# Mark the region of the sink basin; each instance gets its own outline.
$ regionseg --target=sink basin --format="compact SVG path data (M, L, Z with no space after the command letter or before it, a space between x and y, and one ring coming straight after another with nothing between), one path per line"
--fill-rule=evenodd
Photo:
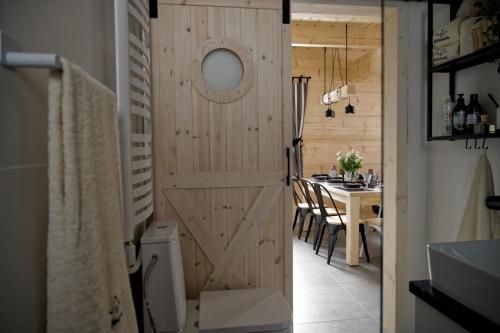
M494 322L500 325L500 240L488 240L484 241L470 241L427 244L427 249L431 286Z

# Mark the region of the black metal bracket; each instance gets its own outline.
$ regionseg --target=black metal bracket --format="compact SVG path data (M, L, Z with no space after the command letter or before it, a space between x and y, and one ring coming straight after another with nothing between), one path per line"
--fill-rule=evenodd
M290 186L291 169L290 162L290 148L288 147L286 148L287 166L287 170L286 185L289 186Z
M486 142L487 134L485 133L482 138L482 144L478 145L478 140L480 137L476 135L474 135L474 149L479 150L477 149L482 149L486 150L490 147L486 146ZM472 143L470 146L469 143L469 136L470 135L466 134L465 139L465 149L470 150L472 150Z
M472 149L472 144L470 147L468 144L469 136L466 134L465 148L469 150Z
M283 0L282 3L282 13L283 17L282 22L284 24L290 24L291 20L291 15L290 0Z
M158 18L158 4L157 0L149 0L149 12L150 18Z

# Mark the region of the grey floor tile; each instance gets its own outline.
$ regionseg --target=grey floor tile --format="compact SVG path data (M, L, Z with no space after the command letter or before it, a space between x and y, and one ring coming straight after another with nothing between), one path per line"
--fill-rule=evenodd
M311 285L300 288L294 288L294 322L299 323L315 322L335 320L352 319L367 317L367 315L358 303L354 299L354 298L337 285Z
M378 301L380 297L380 284L375 281L368 280L364 281L358 281L351 283L343 283L339 285L359 302L369 302Z
M294 329L294 333L377 333L380 331L379 326L377 322L371 318L368 317L355 320L342 320L326 322L311 323L299 324L294 324L293 331Z
M379 332L380 300L380 235L376 233L368 233L368 241L372 263L368 264L364 258L360 258L360 266L352 267L345 263L345 235L339 235L330 266L326 262L327 250L326 246L327 242L326 236L318 256L312 249L312 236L308 243L295 238L294 243L294 332L303 333L343 332L347 333L366 332Z

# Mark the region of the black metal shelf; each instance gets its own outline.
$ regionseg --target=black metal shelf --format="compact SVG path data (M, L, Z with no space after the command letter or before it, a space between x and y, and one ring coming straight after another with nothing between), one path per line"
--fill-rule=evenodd
M430 141L453 141L466 140L470 140L487 138L500 138L500 131L496 131L496 133L478 134L461 135L445 136L434 136L430 138Z
M495 52L500 46L500 42L488 46L470 54L452 60L445 63L433 66L433 49L432 40L434 28L433 22L434 12L434 4L440 3L440 0L428 0L427 44L427 141L447 141L466 140L466 149L471 149L468 145L468 140L474 140L474 146L479 139L483 141L481 147L485 148L485 141L489 138L500 138L500 130L493 134L449 136L432 136L433 127L432 123L433 115L433 74L438 73L445 73L449 74L449 95L455 97L456 76L456 72L482 64L489 62L495 59ZM457 12L463 0L450 0L450 21L456 18Z
M500 47L500 43L495 43L472 53L452 60L445 63L433 66L432 71L434 73L446 73L455 72L479 65L484 63L489 62L495 59L495 51Z

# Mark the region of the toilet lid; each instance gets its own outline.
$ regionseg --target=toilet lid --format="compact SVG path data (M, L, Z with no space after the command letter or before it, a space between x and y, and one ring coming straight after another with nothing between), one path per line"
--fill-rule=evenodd
M222 333L226 332L237 333L260 332L276 331L286 329L292 325L292 314L291 309L288 303L281 293L272 289L246 289L244 290L233 290L201 292L200 299L200 306L199 329L199 333Z

